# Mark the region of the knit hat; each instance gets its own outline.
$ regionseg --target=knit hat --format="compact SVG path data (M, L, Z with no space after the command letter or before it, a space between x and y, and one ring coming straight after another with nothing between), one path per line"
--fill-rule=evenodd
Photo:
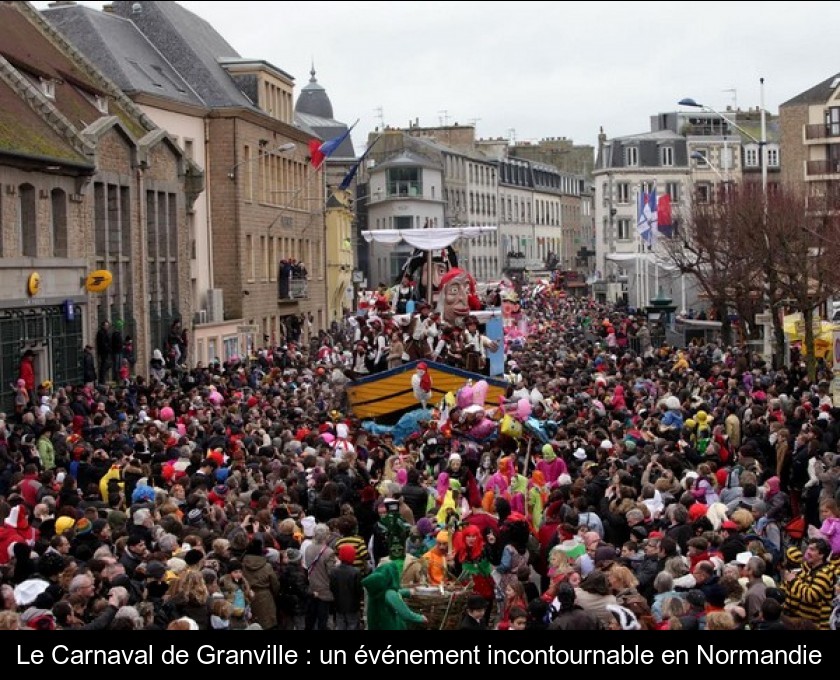
M84 517L76 521L75 527L75 531L77 536L88 534L92 532L93 527L91 521Z
M123 511L113 510L108 513L108 522L113 531L119 531L123 529L127 522L127 516Z
M607 545L596 548L593 558L596 567L601 568L607 567L615 562L617 556L615 548L611 545Z
M20 615L20 622L27 628L37 630L55 630L56 625L54 616L50 610L30 607Z
M448 543L450 538L448 531L439 531L436 536L436 541L440 543L444 543L444 542Z
M289 563L299 563L302 558L302 554L300 550L293 548L286 548L286 556Z
M56 518L54 526L56 535L61 535L65 532L73 528L75 524L74 520L72 518L65 516Z
M147 578L162 579L166 573L166 567L161 561L151 561L146 564L145 571Z
M242 571L242 562L236 559L231 559L228 564L228 573L231 573L235 571Z
M199 550L193 548L187 551L183 557L184 560L188 566L193 566L198 564L204 557L204 553Z
M348 544L344 544L339 547L337 552L339 561L345 564L351 564L355 561L356 555L356 550L354 546Z

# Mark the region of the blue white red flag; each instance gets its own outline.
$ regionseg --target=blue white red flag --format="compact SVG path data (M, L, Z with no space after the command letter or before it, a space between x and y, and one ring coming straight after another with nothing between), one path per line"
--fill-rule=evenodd
M658 218L656 186L655 182L650 190L639 192L637 199L637 230L643 242L650 246L652 245L657 227Z

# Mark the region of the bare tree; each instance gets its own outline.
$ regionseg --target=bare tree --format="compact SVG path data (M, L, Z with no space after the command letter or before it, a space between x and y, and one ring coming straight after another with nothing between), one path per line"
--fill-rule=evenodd
M818 192L808 196L789 188L781 188L768 197L766 227L768 253L764 256L772 268L775 308L783 306L802 313L804 323L805 349L809 379L813 380L816 374L815 319L819 322L817 311L840 287L840 215L831 208L833 204L830 195Z
M757 254L751 243L752 235L751 225L762 217L762 204L756 205L749 195L730 191L714 202L694 204L690 212L681 215L679 229L674 238L661 240L666 255L681 272L693 276L708 299L716 317L722 322L722 335L725 343L731 343L731 326L729 322L729 308L734 308L743 320L752 323L755 311L756 299L761 296L761 288Z
M689 214L683 216L681 232L678 237L664 242L667 255L681 271L694 276L726 325L726 308L733 307L742 319L753 326L756 313L761 308L771 312L774 332L774 366L781 365L785 338L781 311L786 309L800 311L805 321L805 347L811 379L815 374L813 321L816 309L840 289L840 213L836 209L840 203L824 191L807 197L791 189L776 186L766 194L752 183L730 189L713 203L695 204ZM729 342L729 329L724 325L724 339Z

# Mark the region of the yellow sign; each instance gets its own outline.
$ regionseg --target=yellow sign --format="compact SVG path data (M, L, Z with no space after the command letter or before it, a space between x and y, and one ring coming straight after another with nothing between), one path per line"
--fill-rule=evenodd
M96 270L88 275L85 281L85 289L90 292L95 293L103 292L110 286L113 281L113 276L111 272L107 270Z
M40 290L40 283L41 285L40 275L36 272L32 272L29 276L27 282L27 292L29 296L34 296L38 294Z

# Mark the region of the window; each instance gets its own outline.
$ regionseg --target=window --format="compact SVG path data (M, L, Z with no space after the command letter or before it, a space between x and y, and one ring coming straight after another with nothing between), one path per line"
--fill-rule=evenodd
M248 281L253 281L255 277L254 268L254 260L253 239L252 235L246 235L245 240L245 263Z
M418 196L422 196L421 168L393 168L388 170L387 185L388 196L397 196L401 197Z
M625 149L625 165L629 167L633 167L638 166L639 162L638 163L639 150L637 146L632 146Z
M626 218L622 218L617 220L617 234L616 238L620 241L625 241L630 240L630 220Z
M754 168L759 167L759 158L758 147L754 145L744 147L744 166L748 168Z
M767 163L768 167L779 167L779 152L778 148L768 146L766 151L767 153Z
M239 347L240 345L238 336L229 336L224 338L223 337L224 354L223 361L229 361L232 357L240 355Z
M630 187L629 183L622 182L616 184L617 196L617 203L626 204L630 202Z
M840 107L830 107L826 112L826 120L827 132L829 136L840 136Z
M66 258L68 254L67 208L65 192L60 189L53 189L51 193L52 223L52 238L53 256L59 258Z
M669 182L665 184L665 193L669 195L673 203L678 203L681 199L681 184L678 182Z
M696 202L702 204L706 204L710 202L711 192L711 185L708 183L702 182L695 185L696 197Z
M674 165L674 148L669 146L665 147L661 147L660 152L661 155L660 158L661 165L665 167L670 167Z
M40 83L42 93L49 99L54 100L55 98L55 81L51 80L52 79L41 78Z
M691 155L696 161L698 167L709 167L708 153L708 149L695 149Z
M36 189L30 184L22 184L19 188L19 228L21 248L21 254L25 257L37 257L37 232L36 209Z

